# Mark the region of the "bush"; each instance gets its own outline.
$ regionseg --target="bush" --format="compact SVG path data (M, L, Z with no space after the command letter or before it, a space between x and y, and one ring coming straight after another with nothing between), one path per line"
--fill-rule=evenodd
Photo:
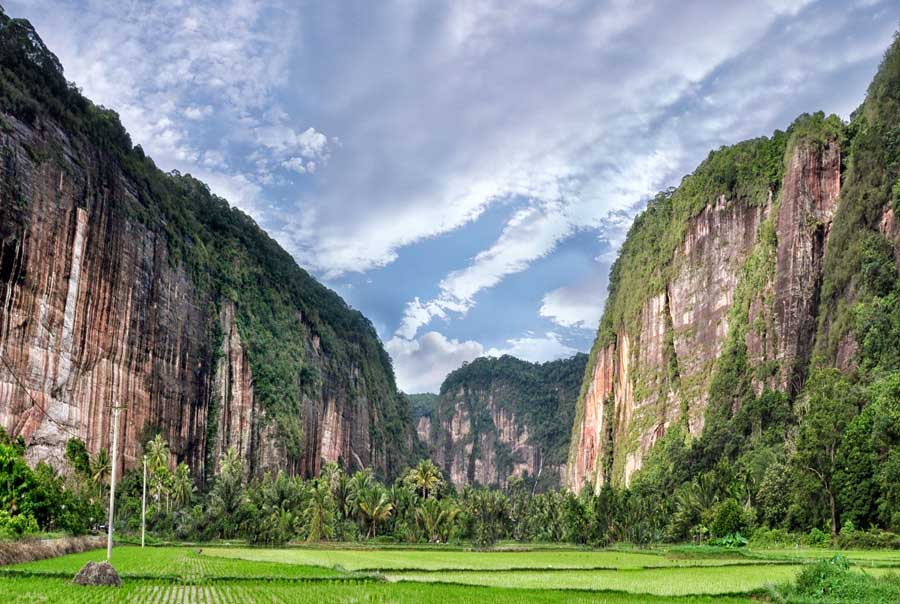
M719 539L727 536L739 534L745 531L746 526L743 508L735 499L729 499L715 507L714 516L710 526L711 535L715 538Z
M850 548L873 549L900 549L900 535L890 532L875 528L864 531L857 530L850 524L846 523L838 538L838 543L841 548L852 549Z
M23 514L11 515L5 510L0 510L0 538L9 539L18 539L22 537L38 533L40 528L35 518L29 514Z
M805 539L805 544L810 546L821 547L827 546L830 542L830 538L828 534L817 528L812 528Z
M836 556L830 560L821 561L804 569L798 577L795 586L786 590L789 595L788 601L810 601L849 604L857 603L862 604L900 601L900 581L890 576L878 579L861 572L851 571L849 561L842 556Z
M788 546L794 546L801 542L800 536L791 533L784 529L770 529L766 527L760 527L753 532L749 542L752 547L772 547L777 546L781 547Z

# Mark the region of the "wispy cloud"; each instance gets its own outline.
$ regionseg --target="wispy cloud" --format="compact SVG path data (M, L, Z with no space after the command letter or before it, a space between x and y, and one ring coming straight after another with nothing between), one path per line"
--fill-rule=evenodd
M454 255L427 281L396 276L387 286L404 292L393 311L374 318L385 335L403 385L435 384L435 376L475 354L512 350L535 357L570 353L570 331L592 332L603 303L608 266L642 198L675 183L712 148L786 126L798 112L822 108L848 114L857 102L900 17L897 3L770 0L750 2L635 3L622 0L560 2L556 0L340 3L245 0L152 2L100 0L6 0L8 12L30 18L76 82L92 99L116 109L134 138L163 168L192 172L249 213L308 268L332 283L369 270L374 275L423 242L472 229L497 206L511 201L505 222L478 242L478 249ZM529 281L507 304L533 304L531 333L507 327L501 318L474 339L455 330L487 294L557 254L566 241L587 231L605 251L590 269L568 283ZM356 301L368 313L367 298Z

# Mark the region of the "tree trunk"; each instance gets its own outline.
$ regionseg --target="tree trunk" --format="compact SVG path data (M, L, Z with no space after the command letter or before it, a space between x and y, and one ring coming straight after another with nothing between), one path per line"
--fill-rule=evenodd
M829 489L829 499L831 515L832 536L832 540L836 541L838 534L838 520L836 508L836 503L834 494Z

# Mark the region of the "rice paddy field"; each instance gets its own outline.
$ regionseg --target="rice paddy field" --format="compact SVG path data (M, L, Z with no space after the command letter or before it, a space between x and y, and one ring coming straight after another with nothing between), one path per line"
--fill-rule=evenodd
M71 579L86 562L105 560L105 549L0 568L0 602L20 604L35 602L193 604L333 604L378 603L443 604L497 602L656 604L748 604L765 600L768 586L792 581L805 565L834 554L826 550L775 550L728 552L685 549L655 551L548 549L516 551L472 551L440 549L311 548L259 549L227 547L150 547L116 546L112 561L124 580L121 588L74 586ZM853 562L855 572L879 575L900 571L900 551L841 552Z

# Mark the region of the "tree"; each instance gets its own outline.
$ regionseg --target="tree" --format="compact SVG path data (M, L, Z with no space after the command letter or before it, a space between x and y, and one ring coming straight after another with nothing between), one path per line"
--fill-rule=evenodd
M416 518L427 535L430 542L435 543L440 541L440 528L444 518L444 511L440 503L437 499L431 498L425 500L416 510Z
M161 434L157 434L147 445L146 449L147 453L147 462L151 477L152 482L156 491L156 498L157 506L159 506L168 477L168 465L170 453L168 445L163 439Z
M235 448L231 447L221 460L219 475L210 494L209 508L212 519L218 523L222 537L229 538L233 537L240 523L239 511L244 500L243 489L243 466Z
M324 479L320 479L314 484L306 510L308 530L307 541L314 542L332 538L334 533L333 525L335 505L329 484Z
M417 492L423 499L427 499L438 491L444 484L444 480L440 471L434 463L429 459L424 459L419 462L419 464L408 472L409 482L413 485Z
M149 470L154 471L167 466L170 454L168 445L161 435L157 434L147 445L147 458Z
M393 511L393 505L389 500L387 494L380 485L365 489L358 497L358 504L359 510L368 525L368 537L373 539L376 535L377 524L388 519Z
M347 496L348 512L356 516L359 521L363 520L360 513L360 503L364 494L375 486L376 482L372 474L371 469L366 469L358 471L349 479L347 486Z
M834 478L839 467L838 452L845 430L859 412L861 398L856 386L850 383L846 376L836 369L820 369L812 375L806 387L805 394L808 409L802 418L793 461L799 470L814 476L828 500L831 524L832 538L836 538L840 527Z
M177 467L173 476L172 484L175 504L177 508L181 509L190 503L196 488L191 477L189 468L186 463L182 462Z
M83 477L89 477L91 473L90 460L88 452L85 443L80 439L76 438L72 438L68 440L66 447L65 457L74 471L79 475Z
M98 493L102 493L102 488L108 481L111 470L111 461L106 449L101 448L90 465L91 481L97 490Z
M465 510L473 523L472 530L474 542L481 547L487 547L494 544L504 533L506 529L506 522L508 515L508 501L502 493L485 488L467 488L463 495Z

